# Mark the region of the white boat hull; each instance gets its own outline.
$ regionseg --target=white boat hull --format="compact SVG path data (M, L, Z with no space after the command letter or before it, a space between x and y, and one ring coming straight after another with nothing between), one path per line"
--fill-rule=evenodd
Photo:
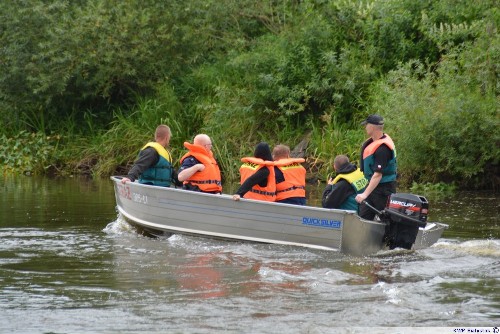
M319 249L334 250L347 254L359 256L372 254L384 248L383 239L386 223L363 220L359 218L354 211L339 210L242 199L235 202L230 195L216 195L171 188L144 185L137 182L122 184L119 177L111 177L114 183L117 207L121 215L129 222L153 233L177 233L199 235L229 239L299 246ZM434 223L433 228L420 230L414 248L425 248L436 242L446 227L444 224Z

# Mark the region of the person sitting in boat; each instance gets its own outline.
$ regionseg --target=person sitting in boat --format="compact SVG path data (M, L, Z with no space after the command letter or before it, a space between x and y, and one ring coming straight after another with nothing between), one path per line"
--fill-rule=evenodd
M300 164L305 161L303 158L290 158L290 147L281 144L274 147L272 154L276 165L275 171L276 185L276 202L301 205L305 205L306 203L305 183L306 169Z
M337 175L334 179L330 178L322 196L322 204L323 208L341 209L358 211L359 205L355 199L356 195L363 192L365 188L368 184L368 180L364 176L360 169L355 164L351 163L346 155L337 155L334 160L334 168L337 174Z
M241 159L243 163L240 169L240 181L241 185L232 198L237 201L242 197L248 199L253 199L273 202L276 198L276 184L274 163L269 145L265 142L261 142L256 146L253 157L245 157Z
M169 187L172 183L177 184L176 174L172 164L172 158L170 153L166 148L168 145L171 138L171 129L166 125L159 125L155 131L155 141L147 143L140 151L134 164L128 173L127 177L122 178L121 182L124 184L127 182L133 182L138 179L138 183L152 185Z
M222 190L221 173L218 165L213 155L212 148L212 143L210 137L205 134L199 134L194 137L193 144L185 142L184 145L188 151L180 160L181 165L178 176L179 181L183 182L183 189L209 193L220 194Z

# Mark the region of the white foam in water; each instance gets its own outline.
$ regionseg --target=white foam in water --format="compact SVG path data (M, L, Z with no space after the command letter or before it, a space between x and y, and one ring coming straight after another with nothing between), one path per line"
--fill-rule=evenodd
M118 215L117 219L114 221L108 224L102 231L108 234L114 234L118 235L126 233L134 232L135 234L135 229L123 219L121 215Z
M215 251L220 251L225 250L227 246L223 241L207 238L195 236L191 236L180 234L175 234L175 233L167 238L170 246L184 248L188 249L192 252L207 253Z
M259 270L259 273L264 280L272 282L297 281L306 279L302 276L293 274L285 272L286 271L270 268L262 268L262 266Z
M384 282L379 282L372 288L375 289L381 289L383 293L387 298L386 304L387 303L389 303L397 305L401 302L401 300L398 296L400 292L399 288L397 286L389 285Z
M487 256L500 257L500 240L498 239L487 240L481 239L483 240L472 240L461 242L454 242L447 240L440 241L432 247L439 248L444 248L449 249L460 252L464 252L468 254L480 256Z
M461 246L466 249L468 253L485 256L489 256L500 257L500 240L472 240L461 243Z
M183 236L180 234L174 234L168 239L169 243L173 243L172 244L177 242L181 242L183 240Z

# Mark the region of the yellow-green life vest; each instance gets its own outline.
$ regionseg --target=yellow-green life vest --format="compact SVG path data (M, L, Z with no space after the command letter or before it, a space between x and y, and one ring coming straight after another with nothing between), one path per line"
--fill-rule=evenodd
M350 196L341 204L340 209L353 210L358 211L358 204L355 200L356 195L363 192L368 184L368 180L364 176L363 172L359 168L354 171L350 173L344 174L338 174L332 182L334 184L338 182L343 179L347 181L354 189L355 193Z
M172 163L172 159L170 153L160 144L156 142L148 142L141 150L151 147L156 150L160 157L158 162L156 165L149 168L142 173L139 178L139 183L146 183L155 185L160 186L170 186L172 180L173 168Z

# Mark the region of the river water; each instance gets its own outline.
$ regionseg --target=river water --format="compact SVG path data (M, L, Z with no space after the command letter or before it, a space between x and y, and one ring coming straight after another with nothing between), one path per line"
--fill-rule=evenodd
M451 198L430 203L430 220L446 222L450 226L435 246L418 252L397 250L384 252L368 257L350 257L334 252L286 246L233 242L175 235L169 238L149 238L141 235L117 215L111 180L57 179L26 177L3 177L0 181L0 333L253 333L445 333L468 332L497 333L500 326L500 232L499 221L500 199L497 193L458 193Z

